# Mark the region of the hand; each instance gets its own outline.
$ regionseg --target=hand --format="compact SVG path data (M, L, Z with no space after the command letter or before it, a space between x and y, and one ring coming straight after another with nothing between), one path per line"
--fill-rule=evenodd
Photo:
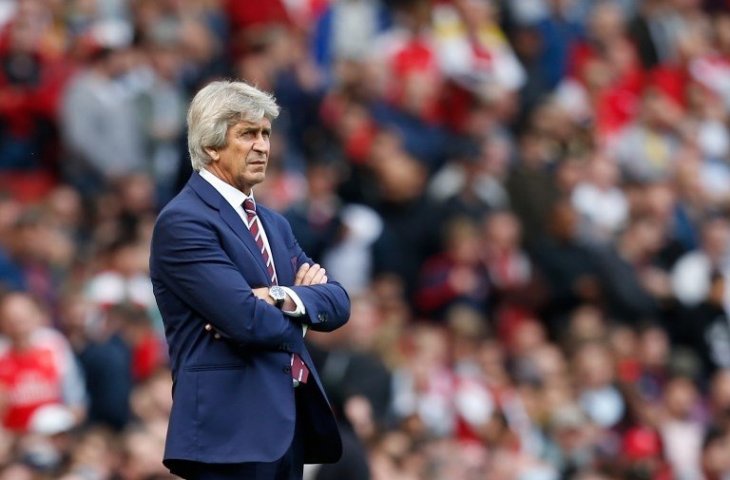
M296 275L294 285L298 285L305 286L322 284L327 283L327 278L325 269L318 264L310 265L307 263L303 263L300 267Z
M260 287L252 289L252 292L257 298L265 301L271 305L276 304L269 294L269 287Z
M470 268L465 267L461 268L456 268L449 273L448 280L450 286L458 295L466 295L474 292L479 285L479 280L476 274Z
M670 279L668 274L664 271L655 267L649 267L639 272L639 279L642 285L649 293L658 298L667 298L671 296L672 290Z

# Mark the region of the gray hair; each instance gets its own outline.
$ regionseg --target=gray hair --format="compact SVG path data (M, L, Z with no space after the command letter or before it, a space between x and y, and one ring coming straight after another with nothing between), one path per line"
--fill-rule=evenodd
M226 144L226 136L228 128L241 121L257 121L264 117L273 120L278 117L280 109L272 95L240 81L214 81L205 86L196 94L191 103L187 114L188 134L188 147L193 170L198 171L212 161L204 148L223 148Z

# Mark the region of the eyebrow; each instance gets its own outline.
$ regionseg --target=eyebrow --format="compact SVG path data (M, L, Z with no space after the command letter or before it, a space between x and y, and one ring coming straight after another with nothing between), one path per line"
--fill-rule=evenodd
M262 132L270 134L273 128L269 127L245 126L247 127L241 127L243 128L239 131L242 133L248 133L262 131Z

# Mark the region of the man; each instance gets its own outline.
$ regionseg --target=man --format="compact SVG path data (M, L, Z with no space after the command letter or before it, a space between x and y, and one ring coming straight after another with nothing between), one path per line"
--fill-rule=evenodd
M48 319L43 307L29 293L18 291L4 294L0 299L0 418L4 428L21 434L42 429L47 419L54 418L70 427L82 421L85 415L87 398L82 374L65 337L57 331L47 326Z
M254 202L253 187L265 179L270 146L271 123L280 110L271 96L241 82L217 81L205 86L193 99L188 112L188 143L194 172L186 186L160 213L153 235L150 265L154 293L165 323L173 380L173 404L168 430L164 462L172 472L189 480L238 479L301 479L303 463L332 463L340 457L342 448L335 421L303 339L303 330L331 331L343 325L349 317L350 301L343 287L327 278L326 272L303 253L284 217Z

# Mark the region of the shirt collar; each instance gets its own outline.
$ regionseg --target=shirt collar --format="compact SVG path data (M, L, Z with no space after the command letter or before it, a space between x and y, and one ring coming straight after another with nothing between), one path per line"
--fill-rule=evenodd
M243 201L250 197L255 202L253 196L253 190L250 196L245 194L233 186L224 181L203 167L199 172L200 176L213 186L233 208L237 211L242 208Z

